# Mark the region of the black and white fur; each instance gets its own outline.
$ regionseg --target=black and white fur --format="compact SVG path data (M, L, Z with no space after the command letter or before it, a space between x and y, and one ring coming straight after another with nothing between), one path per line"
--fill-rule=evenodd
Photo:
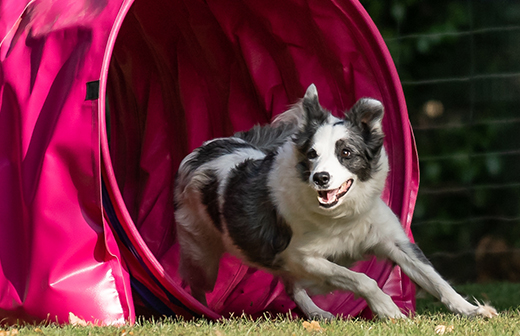
M320 106L315 86L311 84L302 100L269 126L255 127L251 131L209 141L186 157L181 163L176 181L175 193L177 232L180 248L180 275L190 285L192 296L206 304L205 293L213 290L217 275L220 258L225 251L237 256L247 264L266 270L283 278L287 292L308 318L332 319L333 315L319 308L310 298L306 291L325 293L338 290L351 291L365 298L372 311L381 318L403 318L403 314L391 298L380 289L375 281L364 274L348 269L351 264L370 255L387 258L398 264L413 281L440 300L453 312L469 316L493 317L497 314L494 308L484 305L473 305L460 296L434 269L418 247L409 240L393 212L380 198L389 169L387 156L383 144L384 135L382 130L383 106L379 101L367 98L359 100L342 118L336 118Z

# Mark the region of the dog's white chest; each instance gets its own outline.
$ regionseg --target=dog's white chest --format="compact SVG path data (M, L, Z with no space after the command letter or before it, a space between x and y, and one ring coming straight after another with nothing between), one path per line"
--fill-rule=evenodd
M373 245L372 239L369 238L372 231L372 226L367 220L345 224L335 223L327 227L322 226L318 227L311 225L307 225L300 231L295 232L294 236L289 248L295 250L299 253L310 255L320 256L334 260L339 258L343 260L352 262L363 259Z

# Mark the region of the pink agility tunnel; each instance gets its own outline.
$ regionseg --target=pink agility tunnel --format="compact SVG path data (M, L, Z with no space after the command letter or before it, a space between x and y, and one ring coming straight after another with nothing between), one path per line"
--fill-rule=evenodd
M215 319L245 312L255 317L267 312L300 314L276 277L246 266L228 255L222 261L216 289L208 295L209 308L201 305L188 294L177 274L178 255L172 198L175 173L182 158L205 140L231 134L272 119L301 97L310 83L316 83L322 104L337 114L350 107L358 98L368 96L381 100L386 108L384 127L391 171L383 197L399 217L411 239L410 225L418 186L418 166L405 101L396 70L382 38L362 6L356 0L241 0L171 1L120 0L0 0L0 130L0 316L5 322L50 320L67 323L69 313L98 324L119 324L135 320L136 311L145 308L153 313ZM373 259L356 264L355 269L369 275L405 310L414 310L414 288L409 279L390 263ZM365 302L349 293L337 292L314 298L323 309L346 316L372 316Z

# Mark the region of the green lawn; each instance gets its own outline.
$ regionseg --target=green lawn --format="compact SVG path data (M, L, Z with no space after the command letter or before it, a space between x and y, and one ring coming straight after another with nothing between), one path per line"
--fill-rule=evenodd
M480 318L471 319L450 314L437 302L430 297L418 299L417 306L417 315L409 319L400 321L359 320L337 321L310 325L303 320L293 320L282 317L274 319L262 319L254 321L244 317L216 322L201 320L187 322L173 319L164 319L157 321L140 321L133 326L117 327L81 327L48 325L50 326L15 326L0 331L0 336L17 335L83 335L87 336L104 335L130 336L145 335L212 335L216 336L233 335L375 335L487 335L520 335L520 284L497 283L484 285L476 284L457 286L459 292L470 298L474 297L481 301L488 301L498 309L500 314L497 318L487 320Z

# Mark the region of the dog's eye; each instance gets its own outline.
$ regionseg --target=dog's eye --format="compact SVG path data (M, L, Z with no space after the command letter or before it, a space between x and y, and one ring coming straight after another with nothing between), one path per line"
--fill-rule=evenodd
M341 153L341 157L344 158L350 158L351 154L351 151L347 148L343 148L345 149L342 149Z
M316 151L313 149L312 149L307 152L307 158L310 159L314 159L318 156Z

